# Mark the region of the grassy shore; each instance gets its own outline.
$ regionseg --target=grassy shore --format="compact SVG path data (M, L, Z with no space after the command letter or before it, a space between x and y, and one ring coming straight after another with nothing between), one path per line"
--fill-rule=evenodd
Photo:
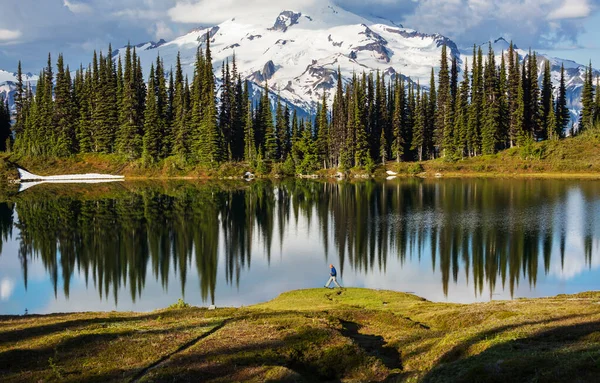
M327 290L322 288L288 292L270 302L245 308L208 309L188 307L181 302L170 308L150 313L85 313L0 317L0 375L5 382L59 381L64 382L95 381L125 381L159 382L198 381L222 382L239 381L259 382L372 381L464 381L516 381L596 381L600 373L600 293L586 293L542 299L523 299L466 305L435 303L403 293L362 289Z

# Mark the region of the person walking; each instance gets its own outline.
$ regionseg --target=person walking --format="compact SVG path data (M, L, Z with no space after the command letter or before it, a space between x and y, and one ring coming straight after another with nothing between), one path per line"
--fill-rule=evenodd
M342 288L338 282L337 281L337 272L335 268L332 264L329 265L330 269L330 277L327 283L324 287L327 288L329 288L330 284L333 282L337 287Z

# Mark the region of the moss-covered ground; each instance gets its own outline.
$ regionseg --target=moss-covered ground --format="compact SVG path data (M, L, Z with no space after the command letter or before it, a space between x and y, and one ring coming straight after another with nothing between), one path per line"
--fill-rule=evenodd
M327 381L358 382L374 381L489 382L513 382L596 381L600 375L600 292L540 299L523 299L466 305L434 303L403 293L357 289L330 290L322 288L288 292L270 302L244 308L219 308L211 310L180 305L150 313L87 313L0 317L0 379L4 382L28 382L51 381L69 382L90 381L193 382L270 381L304 382Z

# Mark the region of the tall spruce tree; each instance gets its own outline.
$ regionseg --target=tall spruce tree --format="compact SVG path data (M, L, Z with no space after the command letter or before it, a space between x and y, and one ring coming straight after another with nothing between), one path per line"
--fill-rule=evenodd
M593 70L590 61L589 67L585 71L585 76L582 93L581 100L582 105L582 109L580 113L580 117L579 126L580 130L586 130L592 127L594 123L594 100L593 77Z
M75 152L75 112L73 106L73 101L71 91L71 84L68 66L65 72L63 56L62 54L58 56L55 95L53 124L55 128L56 137L54 151L57 156L67 156Z
M143 147L142 158L145 164L151 164L159 160L161 152L162 138L161 125L162 123L157 98L157 87L154 66L152 63L149 76L148 91L145 105L146 107L144 117L145 127L144 125Z
M568 128L571 116L569 110L567 106L566 87L565 80L565 72L564 65L565 64L561 65L561 70L559 86L556 104L556 128L558 132L558 136L560 137L564 136L564 131Z
M555 123L554 111L550 117L550 112L554 110L553 101L553 88L551 74L550 62L545 59L543 66L544 66L541 93L541 125L537 135L537 139L547 139L553 134L548 134L553 131L553 127Z
M8 99L5 100L4 98L0 96L0 151L4 152L8 151L11 147L11 136L12 138L11 129L11 120L10 111L8 105Z
M448 102L451 101L451 96L450 75L448 66L447 49L445 44L444 44L441 51L440 68L438 75L437 102L437 109L435 115L435 125L433 135L435 149L438 154L443 156L443 153L452 149L449 143L452 136L451 131L446 131L447 128L446 123L450 111L448 108L452 104Z
M483 105L483 117L484 119L481 132L481 145L483 154L493 154L496 149L497 140L499 129L500 118L499 91L498 77L496 73L496 68L494 52L490 42L484 73L484 85L483 92L484 96Z
M119 123L120 125L116 142L118 152L132 159L139 158L142 150L142 132L139 128L136 118L137 100L137 93L135 81L135 67L136 63L133 60L131 53L131 47L128 45L125 52L125 65L123 75L123 82L122 99L119 117Z

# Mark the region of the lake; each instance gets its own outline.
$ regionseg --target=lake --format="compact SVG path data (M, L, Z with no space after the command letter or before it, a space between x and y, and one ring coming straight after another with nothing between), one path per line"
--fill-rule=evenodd
M84 311L148 311L168 306L181 298L192 305L242 306L270 300L286 290L324 287L330 262L336 266L342 285L409 292L433 301L466 303L581 292L600 289L600 181L493 179L451 179L427 180L414 178L383 181L338 182L291 179L278 181L124 182L89 185L38 185L19 193L5 192L0 200L0 314L46 313Z

